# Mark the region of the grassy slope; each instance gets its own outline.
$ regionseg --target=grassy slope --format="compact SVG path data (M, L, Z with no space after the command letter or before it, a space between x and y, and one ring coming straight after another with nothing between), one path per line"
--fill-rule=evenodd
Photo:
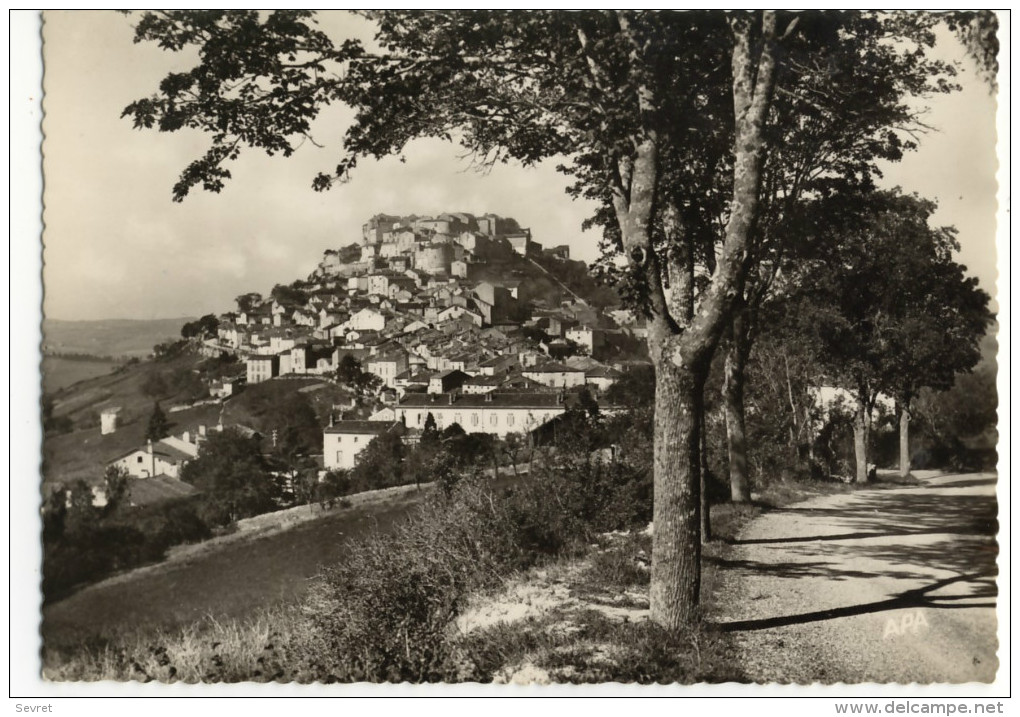
M151 370L170 371L180 368L194 366L199 359L195 356L185 356L172 361L155 363L146 362L125 367L122 371L82 381L55 394L55 415L71 417L77 428L68 434L43 437L43 482L66 481L82 478L92 481L98 481L107 462L131 449L144 444L144 435L154 401L142 392L141 386ZM186 430L195 431L199 425L215 425L218 421L220 408L214 404L168 414L172 432L178 435ZM121 408L118 418L118 430L112 434L101 436L96 416L100 410L114 406ZM182 397L170 395L161 401L164 411Z
M397 492L382 501L360 503L281 532L233 540L214 549L198 550L181 560L148 567L90 587L44 609L42 632L49 646L118 635L173 629L210 617L217 620L244 619L280 603L289 603L303 596L320 566L342 560L345 542L373 530L385 530L401 519L422 495L416 490Z
M54 356L44 356L42 360L42 381L44 394L53 394L78 382L109 374L118 366L118 362L107 360L89 360L71 359Z

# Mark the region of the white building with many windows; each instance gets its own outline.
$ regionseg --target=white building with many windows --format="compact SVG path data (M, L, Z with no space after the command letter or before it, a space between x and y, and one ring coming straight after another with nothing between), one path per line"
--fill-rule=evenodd
M469 395L458 393L432 394L406 394L395 407L397 419L402 421L408 429L423 430L429 412L433 415L438 429L442 430L457 422L467 433L486 433L503 437L510 433L520 433L532 431L565 412L562 395L556 394L515 393L490 392L490 393Z

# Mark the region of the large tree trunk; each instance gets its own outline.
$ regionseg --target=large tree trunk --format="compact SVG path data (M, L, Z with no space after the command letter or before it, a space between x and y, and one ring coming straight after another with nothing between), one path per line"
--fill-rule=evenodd
M623 248L632 264L642 267L648 280L651 321L648 341L657 379L654 431L654 511L653 566L650 596L652 620L667 629L676 630L697 623L700 585L700 492L699 421L708 367L746 270L748 235L756 215L764 148L764 125L775 83L777 44L775 13L768 11L762 14L762 44L755 64L751 15L733 15L734 46L732 59L735 126L733 197L721 255L697 312L684 307L686 291L675 290L672 301L665 296L660 260L650 236L658 175L658 138L655 130L645 129L631 154L621 157L617 169L618 184L613 188L613 203L620 226ZM636 94L641 111L651 117L657 109L656 98L649 87L639 83ZM689 251L667 257L669 275L691 276L690 266L671 266L694 259ZM632 32L626 13L617 16L623 35L632 43L632 57L639 57L642 44ZM796 26L796 18L787 28L786 35ZM673 316L668 303L675 303Z
M901 400L897 402L897 408L899 412L899 469L900 477L909 477L911 468L910 459L909 430L909 424L911 419L909 409L909 401Z
M657 361L656 366L656 400L654 422L654 525L650 595L651 620L666 628L675 630L694 623L699 619L698 610L700 586L700 464L699 427L704 376L678 367L667 361Z
M709 474L708 450L706 420L706 414L703 394L700 404L699 436L700 456L700 502L701 534L702 544L708 543L712 537L710 502L707 483Z
M724 365L723 400L725 415L728 455L728 467L731 497L732 502L747 502L751 501L750 488L747 473L747 456L744 399L744 380L745 356L739 345L739 340L735 335L728 347ZM734 335L738 332L735 326Z
M867 483L869 478L868 473L868 456L867 452L868 432L868 421L867 410L863 402L859 402L854 416L853 425L856 472L855 479L857 483Z

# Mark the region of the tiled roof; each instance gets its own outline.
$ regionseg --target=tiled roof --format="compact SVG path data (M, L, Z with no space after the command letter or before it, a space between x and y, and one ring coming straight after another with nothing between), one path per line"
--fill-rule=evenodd
M438 407L453 405L461 407L542 408L553 408L562 407L562 403L559 395L555 393L500 393L494 392L489 394L407 394L399 403L399 407L424 407L434 405ZM449 403L451 395L453 396L453 404Z
M397 424L392 422L380 421L370 421L351 420L347 421L339 421L324 429L324 433L335 434L363 434L380 435L394 428Z
M588 377L620 378L622 374L611 367L602 366L598 366L585 371L585 375Z
M529 368L524 369L524 373L561 373L574 372L572 373L582 372L581 369L574 368L558 362L548 362L543 364Z
M466 385L487 386L497 386L502 384L504 380L504 376L488 376L480 375L471 378L464 382Z

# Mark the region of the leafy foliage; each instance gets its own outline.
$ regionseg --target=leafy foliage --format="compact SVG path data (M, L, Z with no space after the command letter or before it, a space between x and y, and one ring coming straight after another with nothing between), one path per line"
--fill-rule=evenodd
M211 523L224 524L276 508L281 489L269 471L256 438L249 438L232 428L209 434L198 458L188 463L182 471L181 479L203 491L203 511Z
M295 282L290 285L283 285L279 284L275 285L271 292L271 298L287 308L297 308L302 306L308 301L308 293L300 286L300 282Z
M203 339L215 336L219 327L219 320L215 314L207 314L194 321L185 323L181 330L181 335L183 339L196 338Z
M988 310L989 297L951 256L958 247L952 230L931 228L928 222L936 206L930 202L892 192L878 192L823 202L813 208L812 239L803 271L806 281L798 311L804 325L812 327L819 358L830 379L850 390L869 407L878 391L912 398L921 387L949 388L959 372L971 369L980 357L979 342L992 318Z
M910 96L950 90L954 68L927 57L939 19L932 13L816 12L547 12L449 11L424 13L386 10L366 13L378 26L376 54L352 39L336 45L313 26L309 13L146 13L137 26L137 36L176 51L193 44L200 49L200 63L189 72L169 75L156 96L127 107L137 126L204 130L213 141L206 155L186 169L173 191L178 202L197 184L218 192L243 146L289 156L323 106L339 101L356 108L336 167L312 180L318 191L345 180L361 158L398 155L416 138L456 140L482 166L514 160L526 165L562 156L562 170L577 180L570 193L593 200L600 208L592 223L604 228L603 254L625 266L621 291L652 319L648 345L657 371L674 379L664 394L688 412L700 407L693 386L699 387L749 272L766 260L754 233L785 214L762 206L759 198L783 194L767 181L801 177L823 196L827 177L855 177L866 185L878 157L895 159L907 143L899 128L911 123ZM697 472L685 463L662 461L657 484L671 495L662 501L655 521L672 526L656 534L683 536L680 547L655 538L660 559L699 549L698 530L688 523L696 514ZM656 619L674 624L696 615L697 575L688 570L673 605L652 605ZM687 426L678 440L690 444L697 439L697 430ZM802 162L796 150L805 149L826 162ZM769 155L769 148L789 147L794 151Z
M146 436L146 440L154 442L166 437L170 434L170 424L158 401L154 405L154 406L147 425Z
M190 346L187 340L182 339L177 341L169 341L156 344L153 349L153 356L158 361L169 361L185 354L190 350Z
M379 377L364 370L360 361L350 354L344 354L339 361L336 374L336 378L339 383L353 390L361 398L374 392L381 384Z
M238 308L239 312L248 313L257 308L263 301L261 294L254 292L250 292L248 293L242 294L235 298L235 302Z

